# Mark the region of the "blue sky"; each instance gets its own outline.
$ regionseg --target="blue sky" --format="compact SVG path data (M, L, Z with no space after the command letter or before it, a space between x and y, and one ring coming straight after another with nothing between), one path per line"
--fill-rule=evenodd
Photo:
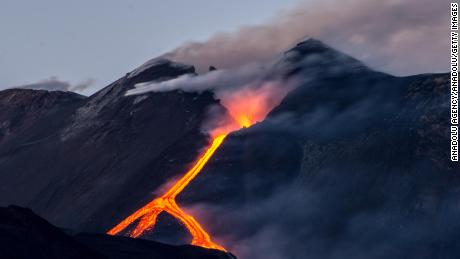
M298 1L294 0L274 1L250 1L240 0L226 1L204 0L185 1L173 0L164 1L142 0L131 1L109 0L87 0L73 1L51 0L30 1L16 0L1 0L0 17L0 89L8 87L42 80L55 76L62 80L76 84L91 78L96 80L95 85L102 87L149 59L174 48L187 41L198 41L207 39L216 32L233 30L243 25L263 23L279 11L293 6Z

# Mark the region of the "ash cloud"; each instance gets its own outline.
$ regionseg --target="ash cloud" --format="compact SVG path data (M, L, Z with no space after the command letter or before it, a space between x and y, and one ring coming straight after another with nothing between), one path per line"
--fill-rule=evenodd
M197 66L199 71L204 71L210 64L222 68L232 68L251 62L271 60L275 55L284 51L306 36L314 37L326 42L335 48L350 54L365 62L374 68L397 75L432 72L443 72L448 71L449 29L449 2L445 0L438 1L424 0L390 0L386 1L370 0L352 0L336 1L305 1L299 4L294 8L280 13L266 24L262 25L244 27L235 32L217 34L204 42L189 42L166 54L165 57Z
M51 77L51 78L34 83L17 86L13 87L16 88L33 89L37 90L58 91L63 91L82 92L86 90L93 85L94 81L95 80L89 79L81 83L74 85L66 81L59 80L57 77Z

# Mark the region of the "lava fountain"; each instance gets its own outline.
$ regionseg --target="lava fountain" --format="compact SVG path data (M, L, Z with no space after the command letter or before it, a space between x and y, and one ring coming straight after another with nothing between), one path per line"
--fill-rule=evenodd
M224 247L212 241L210 236L198 222L195 218L182 210L176 202L176 197L200 172L222 143L228 134L241 128L248 127L263 119L271 108L278 103L284 95L277 92L272 84L268 84L257 88L244 88L237 91L224 93L221 97L222 104L227 108L231 119L225 119L223 123L218 127L213 129L210 133L212 137L212 141L204 153L200 155L192 167L161 196L153 200L133 213L111 229L107 233L111 235L115 235L119 233L135 222L137 223L133 230L128 233L129 236L136 238L140 236L146 231L150 230L155 226L158 215L162 212L167 212L182 223L192 235L192 240L191 244L207 248L218 249L226 252ZM275 97L272 96L275 91L277 93Z

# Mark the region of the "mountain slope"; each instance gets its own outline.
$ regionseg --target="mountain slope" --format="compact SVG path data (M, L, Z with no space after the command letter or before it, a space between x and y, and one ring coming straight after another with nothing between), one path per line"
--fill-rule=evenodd
M460 216L460 178L457 167L449 161L449 78L447 74L432 74L396 77L373 70L360 62L314 39L310 39L300 43L282 55L267 73L267 79L274 76L296 80L299 84L269 114L265 120L251 127L230 134L203 171L177 198L181 206L192 212L225 247L242 258L436 258L457 258L460 253L460 225L457 220ZM209 109L216 106L222 108L211 92L191 93L175 91L124 97L125 92L139 82L163 80L194 73L193 67L155 58L87 99L60 92L59 103L30 113L0 111L0 118L5 121L23 121L19 123L1 122L3 135L0 151L0 204L14 203L30 207L58 226L89 231L103 232L155 197L155 191L185 169L209 140L200 131ZM160 215L160 228L146 236L180 243L186 241L183 228L168 217ZM22 96L20 89L0 94L0 104L8 105L13 96ZM28 92L37 100L44 93ZM19 106L27 107L28 99L24 99ZM48 127L50 121L54 123L51 131ZM26 125L13 128L7 125Z
M164 61L154 62L133 74L129 74L86 99L71 93L37 91L16 89L4 91L0 96L0 103L9 108L0 110L4 135L0 149L0 183L0 204L6 205L11 203L29 207L56 225L74 229L103 231L115 223L112 217L117 217L119 206L133 210L151 198L151 192L183 170L207 140L200 130L209 108L219 104L210 92L194 93L173 92L124 97L126 91L142 80L161 80L195 72L192 67Z
M460 178L458 167L449 160L449 74L431 74L406 77L397 77L377 72L315 40L308 40L287 52L281 65L289 76L296 75L302 83L285 97L280 105L274 108L265 121L230 135L205 170L180 196L178 201L193 207L199 202L199 217L206 221L219 222L210 230L231 240L245 240L246 243L234 242L228 248L242 258L256 257L261 251L277 258L455 258L460 254L459 237L460 224L454 219L460 217L460 208L456 201L460 199Z

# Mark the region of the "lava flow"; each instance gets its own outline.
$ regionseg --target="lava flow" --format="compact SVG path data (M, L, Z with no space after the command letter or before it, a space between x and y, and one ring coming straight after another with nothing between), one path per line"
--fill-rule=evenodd
M181 221L186 227L193 237L192 244L203 247L217 249L225 251L223 247L213 242L208 234L193 217L182 211L175 201L176 196L190 183L201 170L224 140L227 134L222 134L214 138L211 145L207 149L205 153L201 156L199 158L192 168L169 189L165 194L149 203L129 216L109 231L107 233L111 235L115 235L130 225L135 221L139 219L139 222L135 228L129 235L132 237L138 237L147 230L151 229L155 225L157 216L164 211Z

